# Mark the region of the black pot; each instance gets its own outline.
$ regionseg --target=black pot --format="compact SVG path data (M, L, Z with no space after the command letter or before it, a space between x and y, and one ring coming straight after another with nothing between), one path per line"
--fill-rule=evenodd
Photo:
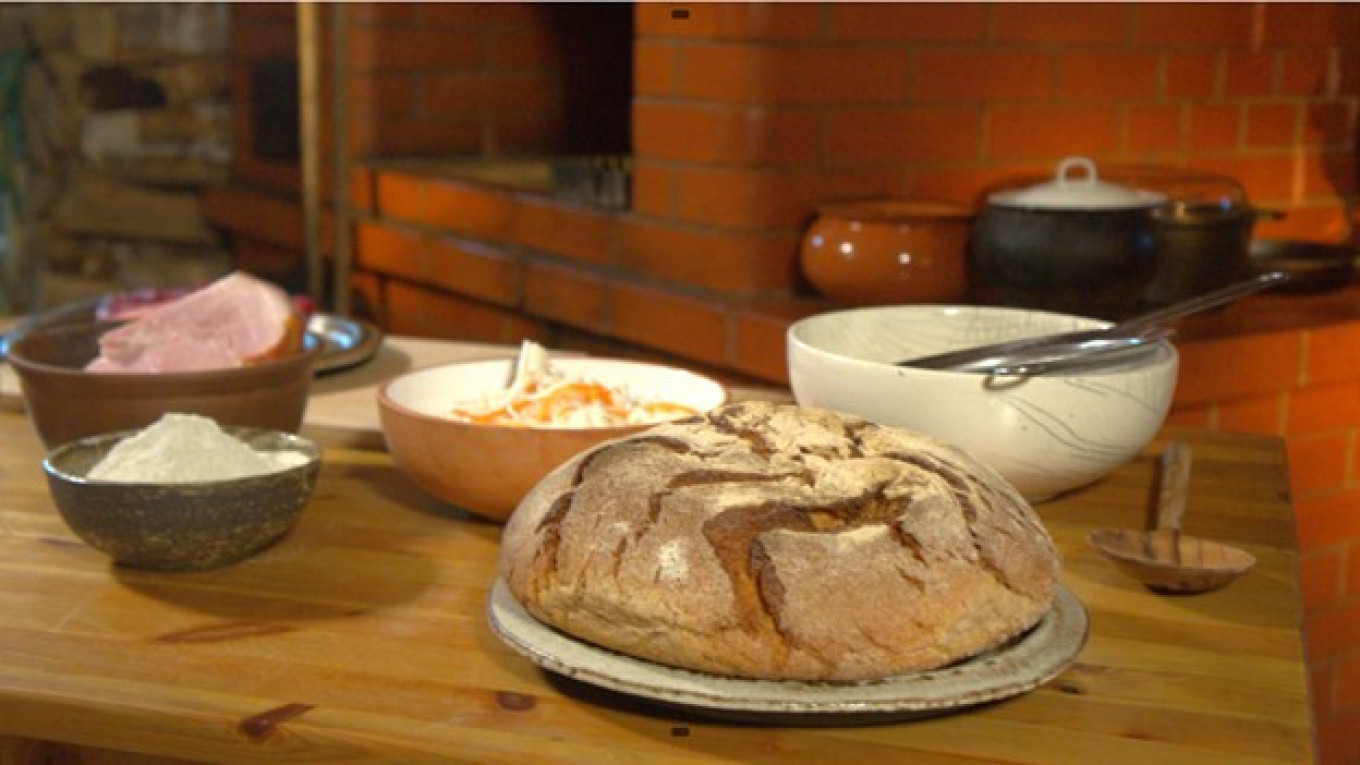
M1254 208L1248 203L1244 187L1231 177L1176 167L1143 165L1108 168L1102 173L1108 180L1133 188L1164 194L1168 201L1153 212L1159 246L1158 269L1145 294L1145 303L1152 307L1167 305L1209 292L1246 278L1250 272L1249 249L1255 224L1259 221L1284 217L1281 213Z
M990 194L971 235L970 254L975 275L996 291L1005 304L1114 320L1135 313L1158 269L1159 244L1153 214L1166 201L1164 195L1099 181L1093 163L1083 158L1063 159L1052 182ZM1068 177L1077 169L1086 170L1083 178Z
M1247 277L1251 270L1249 253L1254 227L1258 220L1279 217L1276 213L1244 207L1201 214L1185 214L1172 211L1158 214L1155 218L1158 226L1158 239L1161 249L1158 272L1146 291L1146 302L1152 306L1168 305L1227 285Z

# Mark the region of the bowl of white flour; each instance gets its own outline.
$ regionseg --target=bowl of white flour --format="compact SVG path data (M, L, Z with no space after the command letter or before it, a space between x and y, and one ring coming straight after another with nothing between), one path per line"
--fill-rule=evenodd
M65 523L80 539L126 567L164 571L205 571L240 562L279 541L294 524L312 495L321 464L320 450L311 440L286 432L252 428L220 428L213 420L196 415L171 413L142 430L118 432L79 439L52 450L43 463L51 495Z

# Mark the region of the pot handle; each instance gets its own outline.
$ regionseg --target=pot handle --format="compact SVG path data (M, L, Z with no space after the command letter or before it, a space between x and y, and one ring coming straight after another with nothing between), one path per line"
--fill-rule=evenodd
M1068 177L1071 170L1079 168L1084 171L1084 178L1083 182L1089 185L1094 185L1099 181L1095 164L1091 159L1084 157L1068 157L1060 161L1056 169L1055 180L1059 185L1065 185L1070 182Z

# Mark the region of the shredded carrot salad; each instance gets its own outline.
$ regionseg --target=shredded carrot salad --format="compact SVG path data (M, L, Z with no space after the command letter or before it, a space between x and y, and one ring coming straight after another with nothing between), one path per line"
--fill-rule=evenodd
M507 390L475 403L453 406L450 415L456 420L480 424L526 427L596 427L654 423L696 414L697 410L679 403L639 400L622 387L610 387L595 381L573 378L560 374L548 364L546 354L534 348L534 353L523 355L537 363L519 369Z

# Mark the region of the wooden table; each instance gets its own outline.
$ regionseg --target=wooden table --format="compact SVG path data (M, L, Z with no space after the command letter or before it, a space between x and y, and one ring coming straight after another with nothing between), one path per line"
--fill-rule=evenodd
M0 764L81 760L88 763L259 762L693 763L1064 762L1112 763L1309 762L1314 756L1300 629L1301 615L1283 443L1273 438L1169 429L1163 436L1188 439L1196 453L1187 530L1244 545L1259 558L1258 568L1223 591L1191 597L1157 597L1088 551L1083 535L1094 526L1136 527L1144 521L1156 447L1095 486L1039 508L1065 556L1064 581L1090 611L1091 637L1074 665L1049 684L1014 699L942 717L870 726L762 727L692 716L548 675L504 646L491 632L484 614L500 529L426 498L394 470L386 453L344 439L328 448L318 490L299 524L281 544L234 568L203 574L151 574L116 568L69 533L50 502L39 465L42 451L23 416L12 408L0 412Z

